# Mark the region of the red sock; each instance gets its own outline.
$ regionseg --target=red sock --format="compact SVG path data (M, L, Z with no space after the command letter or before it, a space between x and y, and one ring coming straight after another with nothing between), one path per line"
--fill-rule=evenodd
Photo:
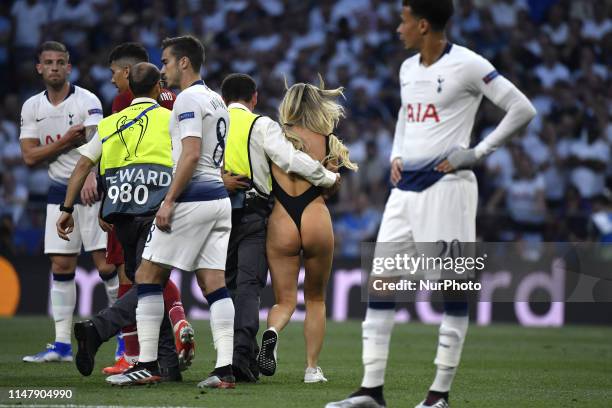
M118 298L121 298L126 292L130 290L133 285L131 283L129 284L121 284L119 285L118 294Z
M137 359L140 353L137 329L136 324L131 326L127 326L122 328L123 337L124 341L125 348L124 355L127 359ZM134 361L128 361L133 365Z
M132 359L136 359L139 355L139 345L136 325L122 327L122 332L125 346L124 355ZM124 294L130 290L133 285L131 283L127 284L120 284L118 291L118 298L121 298ZM131 360L130 363L134 363Z
M173 328L174 329L175 325L182 320L186 320L185 314L181 300L180 293L178 287L169 279L164 288L163 293L165 311L167 312Z

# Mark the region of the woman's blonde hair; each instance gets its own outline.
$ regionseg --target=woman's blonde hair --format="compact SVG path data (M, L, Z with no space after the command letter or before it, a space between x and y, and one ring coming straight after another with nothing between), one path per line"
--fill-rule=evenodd
M358 165L349 159L349 151L333 133L334 129L344 114L344 109L336 100L339 96L344 96L342 87L335 89L324 89L324 84L321 77L319 87L311 84L301 83L295 84L288 89L279 107L279 119L286 137L290 140L296 149L303 150L304 144L302 140L291 127L296 126L305 128L315 133L329 136L329 153L323 162L331 162L339 168L343 166L354 171L358 169Z

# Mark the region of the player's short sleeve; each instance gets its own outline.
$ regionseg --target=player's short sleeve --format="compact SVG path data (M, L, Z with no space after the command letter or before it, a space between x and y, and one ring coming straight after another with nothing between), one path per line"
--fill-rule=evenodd
M87 92L84 96L83 101L84 104L83 109L85 109L85 119L83 123L85 127L96 125L103 119L103 112L101 103L97 96L92 93Z
M197 100L191 95L187 93L183 93L179 95L174 103L173 113L175 117L179 130L179 136L181 140L187 137L203 137L202 120L202 110Z
M81 146L77 149L80 154L90 159L94 163L99 163L102 153L102 144L99 136L97 132L95 132L91 140L87 143Z
M466 59L466 66L463 72L466 77L467 85L470 91L477 94L482 94L494 103L498 104L508 92L514 89L514 85L499 73L495 67L487 60L478 54L474 54Z
M35 116L34 100L30 99L23 104L21 112L20 139L39 139L38 128Z

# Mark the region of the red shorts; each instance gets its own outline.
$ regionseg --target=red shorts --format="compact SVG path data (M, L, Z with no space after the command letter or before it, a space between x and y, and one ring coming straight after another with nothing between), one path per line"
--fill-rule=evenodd
M106 264L113 264L117 266L124 264L124 259L123 250L114 230L108 233L107 247L106 256Z

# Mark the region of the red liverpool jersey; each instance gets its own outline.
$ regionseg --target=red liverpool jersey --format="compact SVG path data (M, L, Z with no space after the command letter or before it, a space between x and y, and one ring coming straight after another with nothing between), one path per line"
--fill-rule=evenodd
M116 113L128 107L134 98L134 96L130 89L117 95L114 99L112 105L112 114ZM158 101L161 106L170 110L172 110L173 106L176 96L172 91L168 89L162 88L161 92L158 98Z

